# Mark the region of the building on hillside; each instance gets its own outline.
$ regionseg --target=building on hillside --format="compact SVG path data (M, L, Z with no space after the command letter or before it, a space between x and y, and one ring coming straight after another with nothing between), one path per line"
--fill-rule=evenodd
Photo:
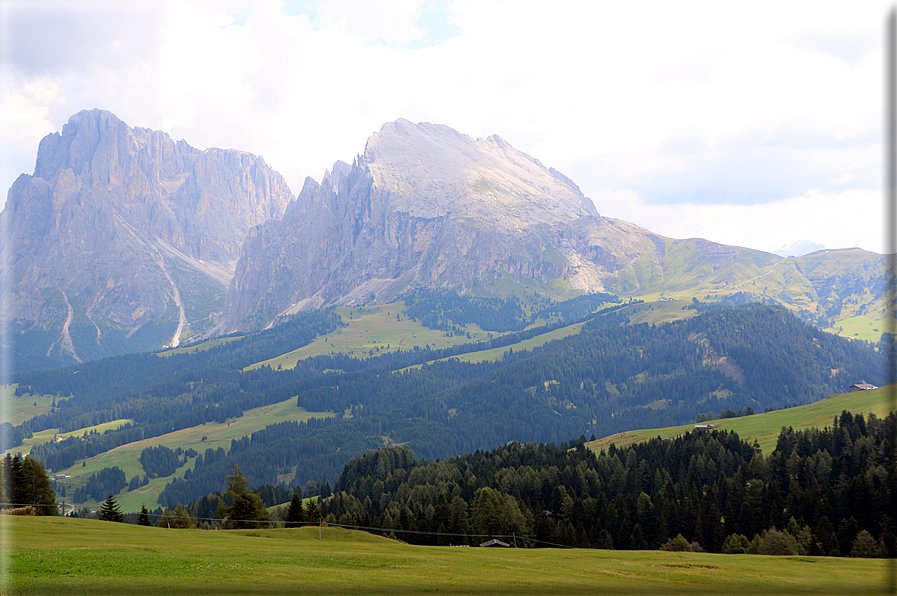
M864 382L862 383L855 384L849 387L851 392L856 392L874 389L876 389L879 387Z
M706 423L701 423L699 424L695 424L693 429L702 431L707 430L712 430L716 427L712 424Z

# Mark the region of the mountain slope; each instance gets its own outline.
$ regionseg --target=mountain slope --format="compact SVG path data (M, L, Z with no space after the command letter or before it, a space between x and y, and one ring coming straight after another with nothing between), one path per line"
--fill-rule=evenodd
M328 305L353 305L390 302L414 287L446 287L479 295L540 294L558 298L593 292L612 292L622 296L714 299L740 293L736 301L771 301L802 312L801 316L825 328L860 312L872 322L885 319L884 289L885 259L860 250L822 252L791 259L755 250L694 239L669 239L622 220L601 216L573 182L495 136L475 140L444 126L400 120L387 124L369 139L364 152L350 165L338 161L319 183L310 177L282 219L255 227L246 239L227 300L224 324L228 331L266 327L279 316Z
M832 425L832 420L846 410L854 414L862 414L868 418L872 414L882 420L895 409L894 396L896 387L892 384L876 389L833 395L813 403L744 416L707 420L717 430L734 431L743 439L751 443L757 442L764 454L770 454L775 448L777 438L783 428L792 428L796 431L812 428L821 428ZM673 438L695 429L693 423L680 426L650 429L632 429L586 443L586 447L596 452L606 449L611 445L622 447L660 437L664 439Z
M109 112L94 110L73 115L60 134L47 135L40 144L34 175L21 175L10 189L2 223L12 236L8 249L13 299L9 315L14 323L18 368L58 365L124 352L152 349L164 344L172 345L212 326L212 315L220 309L244 237L251 226L279 217L293 196L281 176L269 168L262 158L234 150L198 150L159 131L130 127Z

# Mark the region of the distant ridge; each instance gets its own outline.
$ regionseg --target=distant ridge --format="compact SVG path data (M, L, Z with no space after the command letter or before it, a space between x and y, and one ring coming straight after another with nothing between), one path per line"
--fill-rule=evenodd
M823 245L815 243L809 240L801 240L789 245L784 245L773 252L773 253L783 257L794 256L803 256L810 253L826 249Z

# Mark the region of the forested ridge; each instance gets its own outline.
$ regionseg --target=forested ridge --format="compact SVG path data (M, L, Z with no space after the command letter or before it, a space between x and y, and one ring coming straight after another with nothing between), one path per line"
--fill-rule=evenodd
M895 414L883 420L843 412L828 428L798 431L783 427L775 451L768 457L729 431L690 432L674 439L656 439L619 450L614 447L597 455L584 447L584 437L565 445L512 443L491 451L433 461L419 460L408 447L379 450L350 460L336 483L333 496L322 503L321 511L328 522L396 531L403 541L422 544L479 543L487 536L517 537L521 545L554 544L567 546L624 549L670 548L678 534L687 546L712 552L895 557L897 548L892 516L896 489L893 458Z
M869 344L844 340L809 327L780 307L749 305L706 311L690 319L661 325L625 325L618 306L593 315L581 333L530 351L507 351L500 361L473 364L451 360L407 368L458 352L454 350L394 352L363 360L340 355L301 359L294 370L274 371L266 367L242 372L246 364L286 352L341 323L332 311L301 314L276 335L249 336L202 352L160 357L153 355L123 356L66 369L19 376L19 392L70 395L51 412L21 425L21 435L47 428L71 430L122 418L135 421L119 429L36 446L31 453L53 471L122 445L211 421L225 421L250 408L291 400L309 412L336 412L335 418L276 424L233 443L230 450L211 465L206 457L197 460L188 478L171 482L164 493L165 503L185 502L221 488L223 472L238 464L258 484L276 484L278 476L289 476L295 484L335 477L350 458L388 443L407 443L423 458L442 458L494 447L512 441L556 442L582 434L608 435L622 430L683 424L706 412L775 409L822 399L860 381L884 384L883 360ZM522 338L538 332L530 329L514 335Z

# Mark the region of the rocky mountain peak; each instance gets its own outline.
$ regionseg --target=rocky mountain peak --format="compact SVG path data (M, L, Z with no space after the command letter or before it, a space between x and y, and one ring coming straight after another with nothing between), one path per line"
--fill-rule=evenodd
M468 288L499 283L501 279L530 280L537 286L567 287L574 292L604 290L604 280L654 246L645 229L600 217L592 204L568 178L515 148L497 135L477 140L445 126L401 120L388 123L368 139L364 152L349 165L339 162L318 182L308 178L297 200L288 207L283 219L258 226L248 236L228 296L225 324L228 331L269 325L278 316L331 304L355 304L392 300L414 286Z
M21 175L10 190L2 218L18 240L9 252L15 292L11 316L22 336L40 336L41 352L27 357L56 359L60 362L114 353L130 342L137 349L150 349L174 343L213 324L212 314L220 308L244 239L251 226L280 217L293 195L280 175L269 168L261 157L234 150L196 149L183 141L175 142L164 132L131 127L106 110L86 110L72 116L60 132L48 135L40 142L34 175Z
M565 177L556 175L537 160L514 148L497 134L484 139L474 139L445 126L426 123L414 124L401 118L384 126L368 140L363 157L375 185L389 194L389 208L416 217L432 218L449 215L479 221L509 229L522 229L537 225L570 221L585 215L597 215L593 204Z

